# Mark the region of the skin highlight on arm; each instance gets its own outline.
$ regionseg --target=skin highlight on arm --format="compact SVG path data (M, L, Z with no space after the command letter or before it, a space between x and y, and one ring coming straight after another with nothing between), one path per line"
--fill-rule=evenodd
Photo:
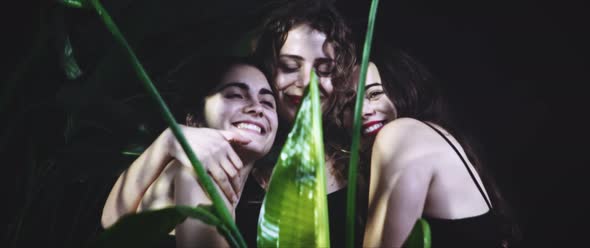
M431 165L436 158L435 154L430 154L421 149L415 137L420 135L413 125L413 120L399 119L386 125L377 136L373 149L371 164L371 180L370 184L368 218L365 232L364 247L401 247L407 238L416 220L422 216L431 180L433 179L432 167Z
M170 141L171 131L165 130L148 149L137 158L125 172L123 172L114 185L106 201L101 218L101 223L104 228L108 228L113 224L121 217L126 214L136 212L143 196L153 182L157 179L160 174L172 159L166 149Z

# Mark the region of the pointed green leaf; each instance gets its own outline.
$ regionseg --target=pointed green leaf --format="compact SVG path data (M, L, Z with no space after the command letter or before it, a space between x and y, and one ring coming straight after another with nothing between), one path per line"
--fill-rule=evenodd
M205 223L224 229L221 220L214 215L209 208L201 207L175 206L162 209L142 212L140 213L127 215L123 217L99 236L95 243L91 244L91 247L150 247L156 244L169 233L179 224L183 222L187 217L201 220ZM221 233L227 233L226 230Z
M311 72L312 78L297 114L294 125L280 154L270 180L268 190L262 206L258 226L258 235L257 242L259 247L329 247L329 231L325 175L325 164L321 111L317 78L314 71Z
M417 220L417 221L403 247L414 248L431 248L431 234L429 225L426 220L421 218Z

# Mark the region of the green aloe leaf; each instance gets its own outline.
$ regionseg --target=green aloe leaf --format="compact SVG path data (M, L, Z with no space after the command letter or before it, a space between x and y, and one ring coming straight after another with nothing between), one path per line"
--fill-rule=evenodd
M356 208L356 194L358 167L359 155L360 137L362 121L362 112L364 96L366 75L369 63L370 52L371 48L376 15L379 0L373 0L370 9L367 31L364 44L360 70L359 80L357 88L356 103L355 102L353 129L352 136L351 152L349 164L347 200L346 225L346 248L352 248L355 244L355 230Z
M420 218L416 223L413 228L408 238L404 244L404 247L411 248L431 248L431 234L429 225L426 220Z
M298 111L294 125L282 149L270 180L268 190L263 203L258 224L258 233L257 242L259 247L330 247L325 172L325 163L321 111L317 78L314 71L311 72L312 78Z
M220 231L227 233L227 229L223 225L222 221L213 214L210 208L202 207L176 206L162 209L142 212L140 213L127 215L123 217L99 236L96 241L92 243L91 247L152 247L155 245L178 225L188 218L198 219L210 225L217 226Z

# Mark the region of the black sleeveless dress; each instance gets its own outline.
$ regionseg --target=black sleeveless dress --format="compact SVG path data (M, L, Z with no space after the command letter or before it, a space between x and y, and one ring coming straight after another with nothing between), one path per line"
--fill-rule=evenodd
M466 161L458 150L442 132L428 123L423 122L437 132L450 145L460 158L487 205L490 211L478 216L459 219L443 219L426 216L422 216L429 223L431 230L432 248L445 247L502 247L505 245L503 238L500 219L496 214L488 198L486 197L482 188L477 182L473 173L468 166Z

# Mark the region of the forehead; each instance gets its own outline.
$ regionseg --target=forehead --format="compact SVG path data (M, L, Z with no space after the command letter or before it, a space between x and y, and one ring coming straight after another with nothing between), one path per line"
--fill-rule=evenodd
M377 67L374 63L370 62L368 67L367 70L367 77L365 83L365 85L373 83L381 83L381 79L379 71Z
M382 83L382 82L379 71L377 67L373 62L369 62L369 65L367 69L367 76L365 81L365 85L371 84L374 83ZM360 73L360 65L358 65L354 67L353 75L354 85L358 85Z
M309 59L314 59L319 57L323 58L327 57L334 58L334 51L333 46L329 43L324 46L326 39L326 34L310 27L308 24L303 24L293 28L288 32L286 40L280 51L281 54L287 54L300 56Z
M249 86L250 89L254 90L262 88L270 89L269 83L263 73L258 69L250 65L238 64L239 65L234 65L229 68L222 78L221 81L220 87L230 83L239 82L244 83Z

